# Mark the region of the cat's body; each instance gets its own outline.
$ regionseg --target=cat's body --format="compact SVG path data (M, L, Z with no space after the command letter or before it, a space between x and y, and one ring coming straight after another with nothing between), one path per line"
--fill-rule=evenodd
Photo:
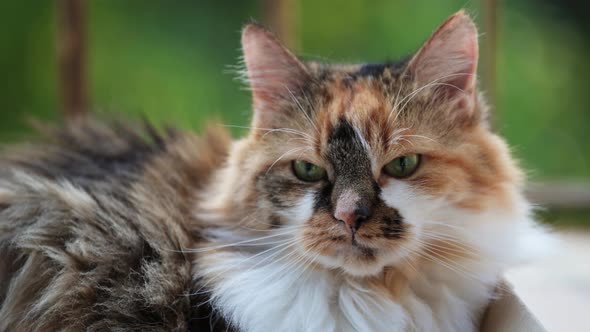
M527 239L537 235L529 216L529 205L521 193L521 176L503 141L489 130L485 119L486 107L476 91L477 33L469 17L461 13L450 18L412 59L395 65L333 66L302 63L259 26L248 25L242 37L249 82L253 90L255 114L250 136L232 143L219 128L201 139L185 134L159 136L111 126L84 121L71 124L56 135L59 143L7 153L0 164L0 328L4 330L145 330L336 331L474 331L505 270L525 255Z
M152 133L119 125L106 125L90 120L75 122L48 137L49 143L5 153L0 166L0 331L186 331L192 325L195 332L209 326L209 318L197 319L210 314L195 306L204 299L190 295L194 290L191 256L181 251L193 245L191 209L195 199L191 194L198 190L211 172L226 156L228 136L212 135L206 141L187 135L158 136Z

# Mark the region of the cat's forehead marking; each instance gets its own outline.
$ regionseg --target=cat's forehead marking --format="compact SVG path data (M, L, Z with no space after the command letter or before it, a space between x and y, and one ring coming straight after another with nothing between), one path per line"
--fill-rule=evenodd
M332 187L327 191L322 191L317 193L315 206L318 209L323 208L328 209L334 205L334 199L338 198L346 191L352 192L359 197L359 201L365 202L369 206L379 192L379 189L373 177L372 170L372 165L367 145L363 137L359 135L358 129L343 116L333 128L328 138L326 149L324 152L326 157L330 162L334 171L335 180Z
M366 79L361 79L350 83L347 77L342 77L337 80L333 81L326 89L330 97L326 99L327 104L324 110L328 112L332 123L335 127L343 116L355 124L355 120L362 120L362 116L369 111L377 110L387 103L387 97L385 91L381 85L373 83Z
M370 161L372 166L378 168L377 163L383 153L384 145L395 126L388 125L390 111L392 106L391 95L382 85L369 78L361 78L350 84L346 84L346 75L332 81L327 90L330 98L325 99L325 102L319 110L318 120L321 124L323 140L326 144L319 148L318 152L329 150L329 142L340 129L343 123L347 123L352 128L351 133L355 133L355 138L360 142L363 149L358 152L363 153Z
M364 173L370 174L370 160L367 155L366 144L363 144L363 138L359 136L359 132L355 128L348 120L341 118L337 126L334 127L329 139L326 153L333 165L335 171L340 176L350 176L355 177L364 175Z
M384 97L382 92L378 89L373 88L369 87L357 87L353 93L352 96L351 102L349 106L349 111L353 117L355 113L359 113L369 111L374 111L380 109L386 101Z
M373 181L371 159L369 155L368 145L357 129L347 120L342 118L331 134L328 142L326 154L332 165L336 176L341 180L345 181L349 185L363 187L369 184L368 188L372 186Z

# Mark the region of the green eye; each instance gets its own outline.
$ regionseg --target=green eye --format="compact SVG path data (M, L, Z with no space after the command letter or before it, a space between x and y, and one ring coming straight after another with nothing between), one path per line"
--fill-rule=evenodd
M384 171L389 175L395 178L405 178L411 176L417 169L420 163L420 155L416 154L410 154L410 155L399 157L390 162L384 166Z
M308 162L300 160L293 161L293 171L296 176L301 180L308 182L316 182L321 180L326 177L326 170L318 166Z

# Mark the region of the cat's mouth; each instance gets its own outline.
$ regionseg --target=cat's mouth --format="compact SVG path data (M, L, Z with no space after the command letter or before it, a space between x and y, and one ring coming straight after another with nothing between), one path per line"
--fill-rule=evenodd
M364 239L355 232L350 232L350 245L355 252L359 252L363 254L367 254L369 252L374 252L375 250L376 249L372 248L363 242ZM349 245L344 244L347 246Z
M359 244L353 237L352 243L352 247L351 249L354 254L359 255L365 257L374 257L376 253L376 249L363 245Z
M334 244L335 249L334 256L342 259L346 262L351 261L363 261L368 262L376 260L377 252L378 252L377 248L367 243L367 240L357 234L353 233L349 233L345 239Z
M334 255L331 259L339 268L349 274L357 276L362 276L373 275L380 272L382 268L380 262L378 249L361 244L356 241L353 243L349 242L340 244Z
M347 248L355 252L359 252L376 251L374 247L367 243L368 239L364 238L363 236L356 233L349 234L347 240L342 241L340 244L342 247Z
M406 238L407 228L398 212L392 213L391 209L379 209L374 212L373 217L366 220L361 224L355 227L337 220L330 214L317 214L307 222L307 226L301 237L302 247L304 254L329 269L339 268L348 274L359 276L374 275L380 273L384 266L398 260L398 256L403 255L404 251L400 249L400 242Z

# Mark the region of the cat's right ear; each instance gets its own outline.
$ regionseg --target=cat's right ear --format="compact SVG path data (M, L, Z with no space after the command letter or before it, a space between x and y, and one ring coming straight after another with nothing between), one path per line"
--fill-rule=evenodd
M286 104L291 103L302 87L309 78L309 75L304 64L275 38L273 34L258 24L249 24L243 29L241 41L247 73L248 82L252 91L254 111L253 126L259 128L272 128L280 125L281 118L288 117Z

